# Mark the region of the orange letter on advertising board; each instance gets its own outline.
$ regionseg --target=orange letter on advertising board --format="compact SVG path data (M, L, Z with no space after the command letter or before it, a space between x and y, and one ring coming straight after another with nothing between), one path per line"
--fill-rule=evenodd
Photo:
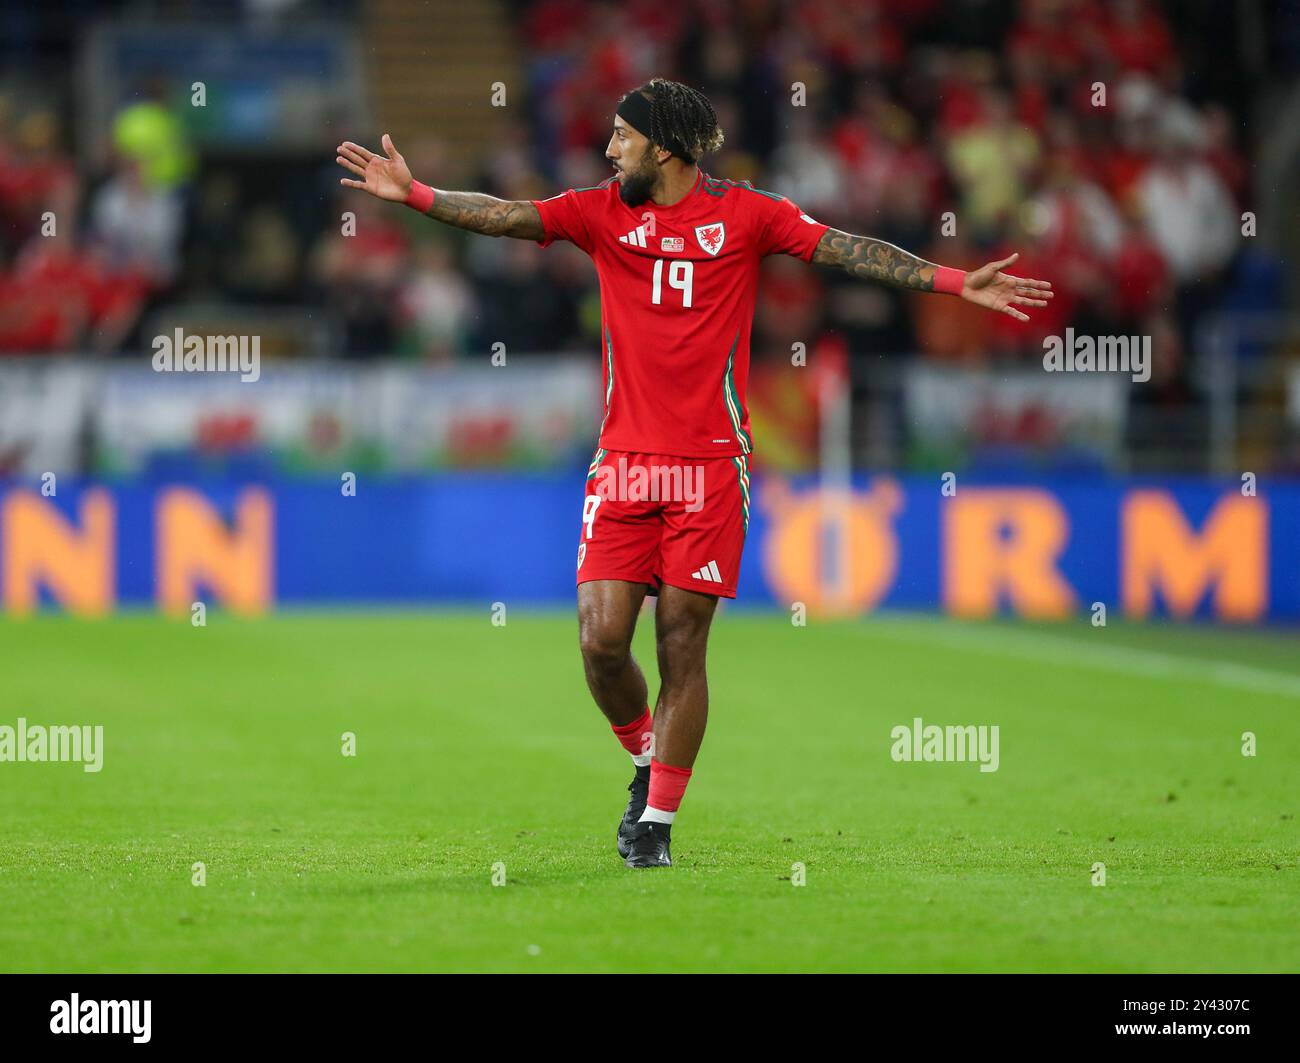
M946 607L954 616L985 617L995 614L1003 596L1019 614L1034 618L1058 618L1069 614L1075 602L1074 592L1055 567L1069 535L1069 518L1056 498L1047 491L1032 489L983 489L962 487L959 494L945 501L943 509L943 590Z
M237 502L235 528L228 528L212 504L197 491L178 487L164 492L158 502L156 517L156 563L158 603L165 612L186 612L197 599L199 583L211 587L217 597L234 611L249 614L262 612L270 603L272 595L273 528L271 499L263 491L252 489L243 492Z
M1222 620L1253 621L1261 619L1267 607L1268 573L1268 510L1264 499L1228 494L1215 505L1199 534L1189 526L1176 500L1167 492L1152 490L1132 491L1124 501L1122 513L1122 595L1124 608L1129 617L1147 617L1152 611L1155 590L1159 589L1172 617L1190 617L1207 591L1212 588L1214 613Z
M15 491L7 496L3 509L3 583L6 608L21 615L33 611L39 602L38 585L43 583L70 612L81 615L102 615L112 609L115 593L114 567L115 563L114 505L106 491L89 489L82 497L80 505L80 531L46 500L28 491Z

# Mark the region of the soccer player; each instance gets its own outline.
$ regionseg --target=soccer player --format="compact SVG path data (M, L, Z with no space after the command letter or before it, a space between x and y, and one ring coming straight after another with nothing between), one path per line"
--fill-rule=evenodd
M631 868L670 866L670 832L705 732L707 712L706 643L718 597L734 598L749 516L749 464L753 446L746 403L751 331L761 258L783 253L899 288L953 295L1020 320L1052 297L1051 283L1002 273L1017 256L967 272L926 262L889 243L832 229L808 216L786 198L703 173L698 160L724 142L713 108L701 93L680 83L655 78L621 98L605 155L617 173L603 184L538 201L504 201L482 194L437 190L416 181L386 133L381 155L348 141L338 147L337 162L355 176L340 182L467 231L541 242L571 241L592 257L601 287L604 408L597 447L589 469L577 558L579 641L589 690L636 767L629 802L617 830L617 850ZM638 613L647 593L658 595L655 622L660 688L652 719L644 675L629 651Z

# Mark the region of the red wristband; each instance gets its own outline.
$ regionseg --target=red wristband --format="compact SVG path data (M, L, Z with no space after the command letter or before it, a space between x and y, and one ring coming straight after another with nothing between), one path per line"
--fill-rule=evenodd
M943 266L939 266L936 270L934 281L934 291L938 293L959 295L963 289L966 276L966 272L961 270Z
M435 197L435 192L433 188L413 179L412 184L404 203L421 213L426 213L434 203Z

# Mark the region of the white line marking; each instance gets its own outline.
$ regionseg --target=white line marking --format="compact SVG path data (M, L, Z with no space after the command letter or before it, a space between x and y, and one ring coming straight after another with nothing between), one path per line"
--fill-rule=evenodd
M886 636L899 635L911 641L942 642L956 649L980 649L1047 663L1097 668L1156 679L1190 682L1202 681L1228 688L1300 699L1300 676L1227 661L1200 659L1129 647L1091 645L1079 639L1038 632L958 626L942 621L914 620L914 624L924 627L924 631L911 631L892 624L875 629Z

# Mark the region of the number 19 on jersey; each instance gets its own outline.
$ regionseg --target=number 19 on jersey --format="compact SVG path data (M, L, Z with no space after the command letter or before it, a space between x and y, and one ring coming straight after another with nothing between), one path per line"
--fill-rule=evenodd
M688 260L673 260L669 263L668 274L668 287L682 291L682 306L689 309L692 305L693 262ZM652 295L652 304L659 306L662 302L662 289L665 260L656 258L654 265Z

